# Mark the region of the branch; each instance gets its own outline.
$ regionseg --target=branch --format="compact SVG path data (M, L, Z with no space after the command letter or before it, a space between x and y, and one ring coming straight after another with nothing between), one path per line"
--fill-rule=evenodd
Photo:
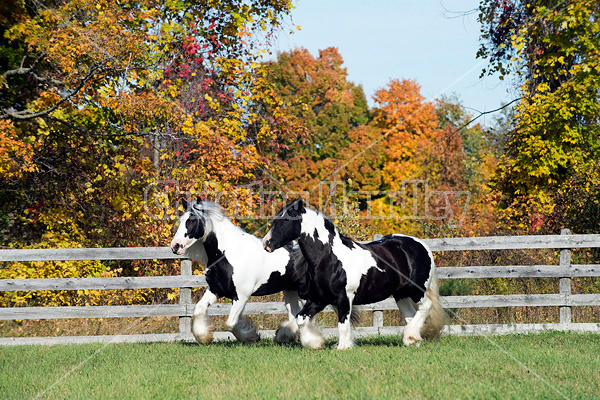
M110 133L94 132L74 125L67 121L51 116L48 115L40 117L44 119L44 120L56 122L66 126L71 129L84 134L89 135L108 137L120 137L133 136L142 137L151 135L155 135L155 133Z
M473 118L466 123L460 127L458 128L445 138L443 139L446 141L452 137L458 132L465 128L473 122L478 119L484 115L493 113L501 110L522 99L522 97L517 97L519 98L514 99L508 103L496 109L488 111L482 112L476 117Z
M21 75L26 74L32 71L37 65L40 61L45 55L45 53L42 53L32 64L30 67L26 68L23 67L25 61L27 57L28 56L23 57L20 65L19 68L14 69L5 71L2 75L2 77L6 79L8 76L15 75Z
M62 104L68 100L80 91L84 87L86 83L91 80L94 75L98 73L102 69L95 66L93 66L85 77L81 79L80 83L74 88L71 92L64 96L52 106L46 110L35 113L31 111L27 110L20 112L13 112L5 109L1 111L4 113L0 114L0 118L5 118L5 115L14 119L21 120L28 120L46 116L55 110ZM99 64L102 65L103 63Z

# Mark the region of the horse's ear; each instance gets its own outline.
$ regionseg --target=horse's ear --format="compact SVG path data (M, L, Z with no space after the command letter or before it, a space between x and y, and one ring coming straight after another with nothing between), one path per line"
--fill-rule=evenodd
M301 197L299 197L293 202L294 204L294 209L301 212L304 210L304 205L303 201Z
M182 204L184 208L184 210L187 210L188 206L188 203L185 198L182 198Z
M202 203L203 200L201 196L199 194L197 197L197 203Z

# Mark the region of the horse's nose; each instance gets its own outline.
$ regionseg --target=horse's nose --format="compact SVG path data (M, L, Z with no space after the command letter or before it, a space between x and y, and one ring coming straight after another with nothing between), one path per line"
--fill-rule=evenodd
M270 240L269 240L266 238L265 237L262 241L263 248L268 252L272 252L271 248L269 244Z
M176 244L171 247L171 249L174 254L178 254L179 249L182 247L179 243Z
M264 249L269 252L273 252L272 251L270 244L271 239L272 235L270 230L264 238L263 237L262 244Z

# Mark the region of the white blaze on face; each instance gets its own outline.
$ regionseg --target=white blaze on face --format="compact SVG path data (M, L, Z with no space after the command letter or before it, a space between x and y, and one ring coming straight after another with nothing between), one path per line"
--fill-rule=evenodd
M270 251L270 249L266 247L267 242L272 238L272 230L269 230L269 231L265 237L263 238L262 243L263 248L264 248L269 251Z
M180 224L176 233L173 239L172 239L170 247L176 254L180 255L195 242L195 239L192 239L186 235L187 231L186 222L189 217L189 212L187 212L180 218Z

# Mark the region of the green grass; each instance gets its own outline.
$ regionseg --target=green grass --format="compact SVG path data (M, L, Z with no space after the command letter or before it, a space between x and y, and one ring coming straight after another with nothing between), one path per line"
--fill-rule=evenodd
M266 340L252 346L222 342L204 346L177 344L133 344L0 347L0 398L33 398L41 394L40 398L142 398L146 399L197 398L371 398L493 399L554 398L589 399L599 397L600 367L600 334L545 333L539 334L492 337L445 337L438 341L425 343L418 348L405 348L398 337L384 337L359 340L355 349L340 352L331 347L320 351L309 350L296 346L279 347Z

